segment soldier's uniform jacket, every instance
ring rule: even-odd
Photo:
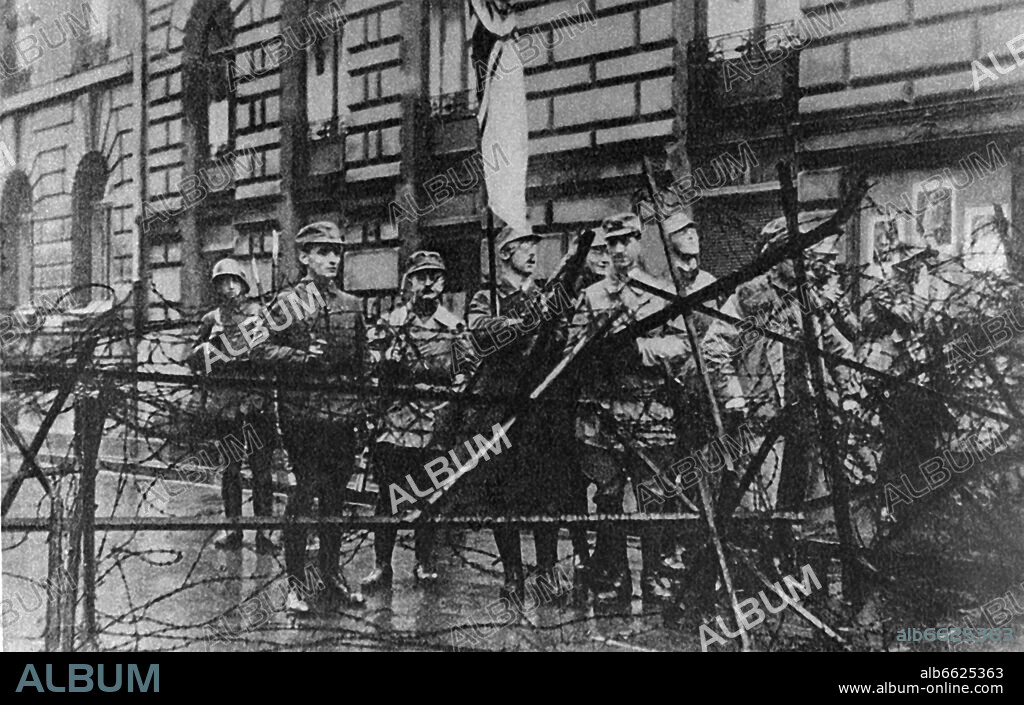
[[[490,291],[486,289],[476,292],[468,307],[468,321],[473,348],[480,365],[473,388],[476,393],[496,396],[509,402],[522,385],[524,374],[536,375],[537,370],[524,370],[523,362],[532,354],[545,319],[541,283],[530,278],[521,288],[502,277],[497,284],[497,316],[491,313]],[[503,419],[506,403],[502,402],[485,402],[469,412],[466,418],[467,430],[489,428]]]
[[[465,383],[464,375],[453,376],[453,362],[461,349],[466,346],[462,321],[441,305],[428,319],[417,316],[407,304],[393,309],[381,325],[371,327],[369,333],[371,344],[370,359],[384,386],[390,381],[409,389],[414,386],[421,391],[457,391]],[[383,431],[377,441],[408,448],[426,448],[434,446],[435,420],[451,406],[451,402],[437,399],[421,399],[405,396],[389,405],[382,419]]]
[[[809,399],[813,394],[810,375],[802,350],[771,340],[754,330],[746,330],[733,343],[739,352],[736,367],[743,388],[754,409],[761,409],[761,416],[770,417],[783,406]],[[733,301],[737,317],[798,341],[804,340],[800,301],[795,291],[770,272],[739,286]],[[816,319],[821,336],[822,349],[832,354],[850,357],[852,344],[838,331],[815,292],[809,289],[808,309]],[[830,391],[837,396],[840,389],[849,386],[851,379],[849,369],[842,366],[825,365],[839,378],[830,382]]]
[[[308,389],[288,390],[288,380],[307,385],[320,381],[327,385],[346,382],[358,384],[362,382],[367,368],[366,333],[362,300],[341,290],[332,280],[328,286],[317,289],[324,305],[317,300],[313,278],[308,276],[295,285],[282,291],[271,308],[270,339],[254,348],[260,360],[273,366],[283,384],[282,401],[282,415],[285,420],[311,419],[332,421],[349,420],[362,410],[359,391],[312,391]],[[309,353],[311,346],[319,342],[324,350],[323,357],[313,358]]]
[[[253,351],[243,335],[242,328],[247,321],[263,318],[261,306],[255,301],[247,299],[237,299],[221,305],[205,314],[201,320],[192,350],[187,361],[191,367],[205,374],[207,357],[203,351],[203,344],[210,344],[223,356],[230,360],[226,363],[217,356],[211,355],[210,375],[218,377],[236,377],[240,383],[236,386],[211,386],[206,392],[207,411],[228,420],[264,409],[267,403],[266,394],[245,390],[244,380],[252,374]]]
[[[577,438],[588,445],[605,448],[620,448],[616,431],[647,446],[669,446],[675,441],[673,396],[678,391],[668,388],[666,374],[682,375],[693,361],[684,321],[680,317],[636,339],[640,368],[624,368],[614,360],[596,359],[583,376],[583,395],[577,413]],[[633,286],[607,278],[586,289],[571,324],[568,347],[572,347],[583,336],[592,334],[608,316],[617,316],[616,321],[606,335],[614,335],[633,321],[646,318],[667,306],[666,299]],[[698,328],[709,369],[721,387],[731,376],[731,349],[726,339],[705,321]],[[670,292],[676,291],[673,284],[636,269],[631,275],[633,280]],[[707,277],[698,279],[694,290],[707,285]],[[609,415],[614,421],[614,429],[608,426]]]

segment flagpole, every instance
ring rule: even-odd
[[[497,293],[496,270],[495,236],[494,229],[494,218],[493,214],[488,205],[488,220],[486,238],[487,236],[489,260],[488,264],[489,268],[489,282],[491,313],[492,316],[497,316]]]

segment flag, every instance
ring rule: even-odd
[[[526,177],[528,157],[527,108],[524,69],[515,45],[517,24],[508,2],[501,0],[470,0],[474,17],[472,36],[472,59],[477,72],[479,101],[478,119],[481,133],[481,152],[489,205],[494,214],[507,224],[522,232],[528,229],[526,217]]]

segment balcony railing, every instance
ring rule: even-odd
[[[429,97],[429,110],[431,118],[463,118],[476,116],[479,105],[477,98],[477,93],[475,89],[457,92],[436,96]]]
[[[309,124],[308,138],[310,143],[309,158],[309,164],[310,174],[317,176],[343,172],[345,168],[345,157],[347,130],[347,124],[343,119],[332,118],[326,120],[314,121]]]
[[[768,54],[777,54],[779,50],[790,51],[803,47],[808,41],[810,37],[803,36],[796,22],[788,21],[740,31],[709,37],[707,41],[707,62],[718,62],[739,59],[751,61],[763,61]]]
[[[308,138],[310,142],[316,142],[345,136],[347,126],[344,120],[335,117],[324,120],[311,121],[309,127]]]

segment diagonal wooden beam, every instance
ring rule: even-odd
[[[30,467],[46,439],[52,426],[61,412],[64,404],[74,387],[80,375],[92,358],[98,339],[98,335],[92,334],[84,342],[70,373],[64,378],[50,407],[25,454],[21,468],[9,485],[0,502],[0,516],[6,516],[16,497],[25,478],[31,475]]]

